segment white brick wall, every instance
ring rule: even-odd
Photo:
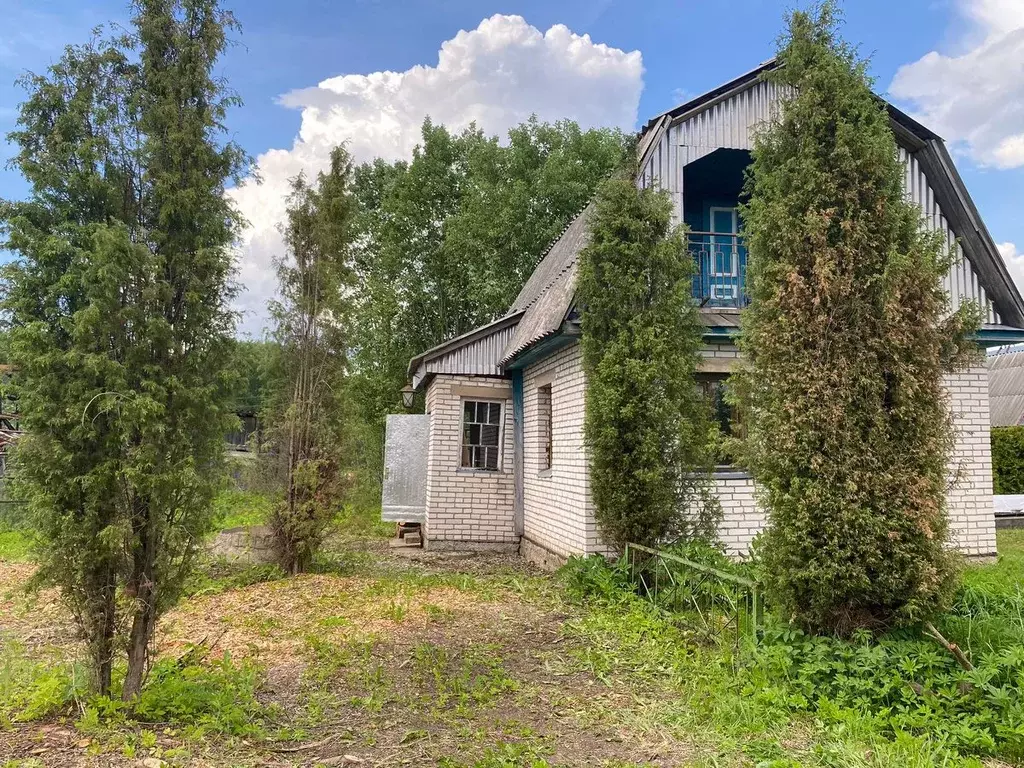
[[[431,426],[427,489],[428,540],[515,543],[512,404],[509,380],[439,374],[431,384],[426,397]],[[579,345],[574,344],[527,368],[524,374],[524,536],[532,542],[560,556],[608,551],[600,540],[589,490],[588,460],[583,438],[585,383]],[[987,555],[996,552],[992,494],[987,369],[982,365],[946,379],[958,433],[952,465],[948,509],[953,544],[967,555]],[[504,401],[504,430],[502,470],[496,473],[459,470],[462,399],[467,386]],[[729,555],[743,555],[767,519],[756,503],[753,481],[743,473],[722,473],[714,478],[723,513],[719,535]],[[549,471],[542,468],[544,437],[539,411],[538,387],[551,386],[553,463]],[[705,357],[735,358],[735,347],[717,343],[702,350]]]
[[[947,498],[952,543],[963,553],[969,555],[991,555],[996,553],[990,434],[989,394],[988,371],[984,362],[968,370],[946,377],[945,384],[950,395],[950,404],[957,428],[957,437],[950,469],[951,485]]]
[[[579,343],[575,343],[524,370],[524,537],[550,551],[562,556],[606,551],[598,535],[589,488],[588,459],[583,437],[585,383]],[[552,416],[552,466],[548,471],[543,468],[544,437],[538,393],[539,387],[551,386]]]
[[[750,476],[742,472],[717,474],[713,480],[716,493],[722,508],[722,518],[719,528],[719,538],[729,556],[743,556],[748,552],[751,541],[764,527],[767,521],[766,515],[756,503],[754,482]]]
[[[951,544],[967,556],[991,555],[996,552],[989,427],[988,379],[987,368],[983,365],[949,376],[945,381],[957,433],[950,469],[950,487],[947,497],[947,513],[949,518]],[[729,554],[742,555],[747,552],[751,541],[766,523],[766,517],[756,504],[754,483],[748,476],[738,474],[716,476],[715,483],[723,510],[720,537]]]
[[[430,384],[427,393],[426,409],[430,417],[426,499],[427,511],[427,543],[449,541],[492,543],[515,543],[514,518],[513,418],[510,380],[467,376],[437,375]],[[500,400],[503,404],[503,446],[499,471],[469,470],[460,467],[462,402],[473,399]]]

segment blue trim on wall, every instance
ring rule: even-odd
[[[503,366],[504,371],[508,372],[521,370],[533,363],[578,340],[579,336],[575,333],[568,333],[563,330],[544,338],[519,353]]]
[[[980,346],[996,346],[1024,342],[1024,329],[988,329],[982,328],[973,336]]]

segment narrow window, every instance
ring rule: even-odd
[[[499,469],[499,458],[501,435],[502,404],[498,402],[480,401],[468,401],[463,402],[463,415],[461,467],[495,471]]]
[[[553,427],[552,404],[552,389],[550,384],[538,387],[538,420],[540,432],[541,458],[541,471],[552,469],[553,461]]]
[[[743,437],[745,432],[741,413],[726,398],[727,377],[698,374],[698,385],[709,407],[712,420],[717,426],[720,438]],[[719,445],[717,463],[721,466],[728,466],[733,464],[735,458],[723,447]]]

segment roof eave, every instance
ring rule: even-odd
[[[428,362],[442,355],[467,345],[493,333],[518,323],[526,310],[511,313],[503,317],[439,344],[412,358],[407,369],[407,375],[410,380],[414,378],[421,367]],[[427,379],[425,375],[420,381],[421,386]]]

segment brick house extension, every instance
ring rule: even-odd
[[[605,552],[593,513],[583,432],[585,378],[582,370],[575,291],[577,259],[588,238],[587,211],[582,212],[549,249],[504,317],[415,357],[408,368],[413,388],[426,391],[426,415],[389,417],[384,500],[384,518],[425,521],[427,547],[519,549],[529,558],[553,565],[570,555]],[[689,246],[699,269],[692,288],[706,324],[704,355],[698,383],[715,405],[723,428],[728,428],[728,407],[721,398],[722,386],[738,356],[739,311],[745,302],[746,251],[736,210],[756,125],[772,119],[777,103],[776,87],[759,76],[775,64],[769,63],[648,122],[639,136],[640,185],[664,187],[674,199],[676,220],[689,226]],[[973,300],[983,309],[984,323],[977,340],[982,347],[1024,340],[1024,304],[940,137],[889,105],[890,120],[906,167],[906,195],[921,207],[923,227],[942,232],[960,259],[945,281],[952,307]],[[958,432],[951,468],[948,504],[954,545],[967,555],[982,556],[995,553],[989,432],[988,377],[984,364],[948,377],[947,386]],[[736,467],[720,467],[713,478],[725,513],[719,535],[730,554],[742,555],[765,522],[751,477]]]

